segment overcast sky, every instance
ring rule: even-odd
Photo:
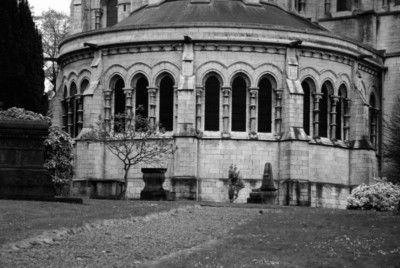
[[[70,15],[70,6],[71,0],[28,0],[29,4],[34,7],[33,12],[35,16],[39,15],[44,11],[49,9],[49,8],[66,13],[68,15]]]

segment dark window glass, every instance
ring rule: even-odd
[[[114,131],[118,132],[122,132],[123,131],[125,127],[124,125],[125,121],[124,117],[125,111],[125,95],[123,91],[124,85],[125,87],[124,82],[122,79],[118,79],[115,84],[114,91]]]
[[[148,82],[146,78],[144,77],[140,77],[142,78],[139,78],[136,84],[136,115],[139,116],[144,119],[148,117],[148,92],[147,88],[148,86]],[[144,125],[136,124],[136,129],[139,129],[145,127]],[[142,120],[138,120],[138,122],[142,122]]]
[[[374,95],[371,95],[370,98],[369,120],[370,136],[370,140],[374,147],[376,147],[377,141],[376,142],[377,132],[377,117],[376,104],[376,100]]]
[[[264,78],[260,81],[259,85],[258,100],[258,132],[265,133],[269,133],[273,130],[271,130],[272,122],[272,87],[271,83],[268,78]]]
[[[84,92],[89,86],[89,81],[85,79],[85,80],[82,81],[80,91],[81,93],[85,93]]]
[[[307,135],[310,135],[310,116],[311,96],[311,92],[310,87],[308,83],[304,81],[302,84],[303,92],[304,92],[303,106],[303,126],[304,130]]]
[[[165,129],[167,131],[172,131],[173,129],[173,118],[174,92],[173,85],[174,87],[174,82],[172,78],[168,76],[166,76],[161,80],[160,85],[160,110],[159,108],[160,116],[159,114],[160,120],[160,127]]]
[[[117,0],[109,0],[107,4],[107,27],[113,26],[113,25],[117,24],[118,20],[118,15]]]
[[[75,97],[77,93],[77,87],[75,83],[72,83],[70,87],[70,98],[71,96],[70,103],[70,107],[71,117],[70,119],[72,124],[70,136],[75,137],[77,136],[78,127],[77,126],[78,117],[77,119],[77,110],[78,110],[76,98]]]
[[[220,93],[220,83],[216,76],[211,76],[206,80],[205,87],[205,131],[219,131],[219,125]]]
[[[328,126],[329,106],[329,91],[325,83],[322,88],[322,99],[320,100],[320,104],[319,123],[319,136],[322,137],[328,137]]]
[[[232,131],[246,131],[246,88],[247,88],[245,79],[239,76],[234,79],[232,86]]]
[[[337,112],[336,117],[336,139],[340,140],[342,139],[344,124],[344,117],[346,106],[345,104],[347,95],[346,90],[347,89],[343,86],[342,85],[339,89],[339,100],[337,104],[336,111]]]
[[[350,0],[337,0],[337,9],[338,13],[340,11],[351,11],[352,1]]]

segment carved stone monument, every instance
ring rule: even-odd
[[[261,188],[253,191],[254,192],[250,193],[250,198],[247,199],[248,203],[256,203],[271,204],[275,204],[275,202],[277,195],[277,189],[274,185],[272,170],[272,166],[271,163],[266,163],[265,165],[262,183]]]
[[[49,125],[45,122],[39,121],[5,120],[0,122],[0,199],[6,198],[13,199],[28,199],[43,200],[54,199],[55,192],[50,175],[47,170],[43,167],[44,161],[44,147],[43,142],[48,134]]]
[[[143,179],[145,183],[145,186],[141,193],[141,195],[140,199],[143,200],[167,200],[167,193],[163,188],[163,184],[165,180],[165,174],[167,170],[168,169],[158,168],[143,168],[142,171],[143,175]]]

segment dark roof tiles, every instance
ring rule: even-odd
[[[176,26],[180,27],[189,26],[215,26],[256,27],[269,27],[288,28],[309,31],[320,31],[325,29],[301,17],[286,11],[272,4],[261,4],[259,5],[247,4],[240,0],[210,0],[209,3],[198,3],[202,1],[178,0],[166,0],[158,5],[152,6],[145,6],[133,12],[130,16],[113,27],[116,28],[122,28],[171,27]]]

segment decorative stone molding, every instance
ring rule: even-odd
[[[144,53],[151,52],[160,52],[179,51],[183,51],[183,46],[180,44],[174,43],[176,44],[159,44],[137,45],[126,46],[116,47],[112,47],[103,49],[102,52],[103,56],[111,55],[130,54]]]
[[[126,120],[126,124],[130,124],[133,122],[131,121],[133,117],[134,116],[133,107],[133,95],[134,89],[132,88],[123,88],[123,92],[124,90],[126,105],[125,103],[126,110],[126,114],[127,118],[131,119],[131,120]]]
[[[261,53],[274,54],[285,55],[287,50],[283,47],[276,46],[276,47],[272,46],[258,45],[235,44],[231,44],[209,43],[196,43],[194,47],[195,52],[196,51],[212,51],[235,52],[250,52]]]
[[[299,54],[300,56],[305,57],[309,57],[318,59],[322,59],[331,61],[345,64],[351,66],[353,65],[354,61],[349,58],[349,57],[333,53],[329,53],[320,51],[312,50],[308,50],[302,49]]]

